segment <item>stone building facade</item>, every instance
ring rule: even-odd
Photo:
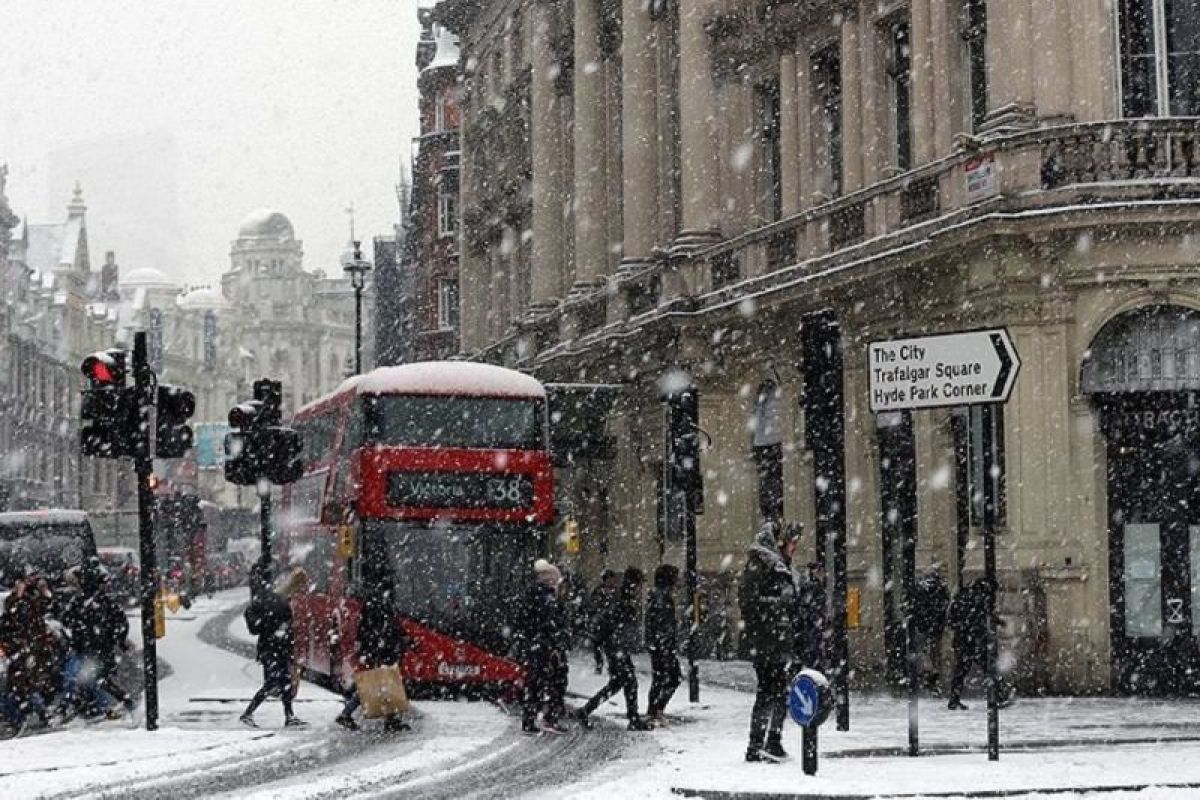
[[[656,488],[662,454],[661,377],[681,369],[699,386],[707,501],[698,529],[708,620],[734,605],[732,588],[753,530],[779,494],[785,517],[807,523],[804,559],[828,559],[845,536],[850,596],[857,604],[849,651],[859,676],[882,675],[895,656],[900,518],[915,514],[920,569],[942,568],[952,588],[980,574],[981,414],[964,408],[915,412],[910,425],[870,413],[866,348],[871,340],[993,326],[1007,326],[1025,363],[998,432],[1002,464],[999,555],[1005,662],[1030,690],[1192,692],[1200,660],[1200,521],[1194,453],[1200,438],[1200,285],[1194,267],[1200,240],[1200,101],[1194,5],[1176,0],[785,0],[781,2],[596,0],[443,0],[435,14],[461,38],[463,94],[462,349],[473,357],[515,365],[549,380],[620,384],[622,399],[608,419],[616,457],[563,474],[563,502],[582,518],[584,570],[678,558],[678,546],[658,534]]]

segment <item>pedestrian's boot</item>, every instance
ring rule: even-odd
[[[411,726],[406,723],[403,718],[397,715],[388,717],[385,721],[384,726],[385,731],[392,732],[402,732],[411,730]]]
[[[629,718],[627,729],[631,731],[650,731],[654,729],[653,723],[647,719],[637,715],[634,715]]]
[[[308,723],[294,716],[288,716],[285,720],[285,727],[294,728],[299,728],[308,727]]]
[[[541,727],[541,731],[550,734],[562,735],[567,733],[567,731],[557,720],[549,719],[544,719]]]
[[[745,761],[749,763],[779,763],[775,760],[767,757],[761,746],[751,743],[748,747],[745,756]]]
[[[245,713],[239,717],[239,722],[243,725],[250,728],[258,728],[257,724],[253,718],[253,716],[247,713]]]
[[[764,758],[768,760],[779,762],[788,760],[789,756],[782,746],[780,737],[770,737],[767,742],[766,746],[760,751]]]
[[[341,714],[334,720],[337,724],[348,730],[355,731],[359,730],[359,726],[351,715]]]
[[[531,720],[527,720],[522,722],[522,733],[526,735],[533,736],[539,735],[541,733],[541,729],[537,725],[535,721]]]
[[[590,715],[590,711],[586,706],[573,712],[572,716],[582,728],[590,730],[595,727]]]
[[[959,698],[955,697],[950,699],[947,706],[948,710],[968,710],[967,706],[961,702]]]

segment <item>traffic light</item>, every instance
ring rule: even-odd
[[[120,458],[133,454],[137,430],[136,405],[132,389],[126,389],[126,352],[117,348],[91,354],[82,361],[81,370],[89,385],[82,391],[80,441],[82,455],[103,458]]]
[[[664,397],[667,403],[667,414],[670,478],[674,488],[685,493],[689,507],[695,513],[702,513],[703,501],[703,479],[700,455],[699,398],[697,388],[689,385]]]
[[[156,446],[156,456],[160,458],[179,458],[193,445],[193,429],[185,423],[195,412],[195,398],[193,393],[179,387],[168,385],[159,385],[157,389]]]
[[[232,430],[225,438],[226,461],[225,466],[226,480],[237,485],[256,485],[262,477],[278,485],[292,483],[303,474],[303,464],[299,457],[303,448],[302,438],[296,430],[282,425],[282,383],[265,379],[254,382],[254,400],[239,404],[230,410],[229,421]]]

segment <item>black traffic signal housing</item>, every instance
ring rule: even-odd
[[[157,390],[156,444],[156,457],[161,458],[181,458],[192,446],[194,438],[193,429],[186,423],[195,412],[195,398],[192,392],[179,387],[168,385],[158,385]]]
[[[134,455],[137,435],[137,406],[132,387],[126,387],[127,367],[125,351],[116,348],[90,354],[81,364],[81,370],[89,385],[82,391],[80,444],[82,455],[114,459]]]
[[[690,511],[698,514],[703,512],[703,478],[700,453],[699,394],[696,387],[689,385],[666,395],[669,451],[670,480],[674,488],[685,493]]]
[[[288,427],[274,426],[265,432],[269,450],[265,466],[265,475],[273,483],[279,485],[289,484],[299,479],[303,473],[303,463],[299,457],[303,448],[302,439],[298,431]]]
[[[254,382],[253,386],[254,400],[262,405],[259,414],[260,426],[265,427],[273,427],[280,426],[282,421],[282,382],[266,379],[261,379]]]
[[[248,401],[235,406],[229,413],[229,423],[232,429],[225,437],[224,446],[226,457],[224,468],[226,480],[236,485],[255,485],[262,473],[259,462],[261,449],[261,421],[262,403],[258,401]]]

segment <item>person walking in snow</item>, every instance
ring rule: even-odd
[[[915,586],[912,614],[914,645],[918,658],[924,661],[922,673],[923,682],[929,691],[937,691],[941,676],[942,666],[941,652],[950,601],[949,589],[939,569],[935,567],[920,577]]]
[[[679,574],[678,568],[670,564],[661,564],[656,570],[654,576],[654,587],[647,601],[645,619],[645,638],[650,657],[652,677],[646,717],[658,724],[663,722],[665,708],[683,679],[678,658],[678,620],[674,600]]]
[[[952,643],[955,656],[955,665],[950,690],[948,708],[952,710],[966,710],[967,706],[960,699],[967,675],[976,667],[986,674],[987,668],[987,617],[991,603],[991,586],[987,578],[981,578],[959,590],[949,609],[949,624],[953,633]],[[1010,689],[1001,681],[997,687],[999,699],[1003,705],[1009,702]],[[996,625],[1004,624],[997,615],[994,619]]]
[[[57,691],[60,680],[58,643],[46,620],[50,597],[44,579],[28,578],[16,582],[4,603],[3,612],[0,616],[0,658],[6,662],[7,688],[0,700],[0,705],[11,732],[19,734],[31,714],[36,714],[43,724],[50,724],[46,707]]]
[[[519,654],[525,667],[522,726],[523,733],[536,734],[541,732],[564,733],[559,723],[565,708],[565,694],[568,680],[570,639],[566,610],[558,593],[561,582],[561,573],[552,563],[539,558],[533,565],[534,582],[525,596],[521,624],[517,633]],[[537,716],[544,706],[545,710],[541,729],[537,724]]]
[[[398,610],[395,605],[391,589],[381,580],[368,583],[369,588],[364,594],[356,631],[355,671],[401,665],[405,654],[411,647],[411,641],[400,625]],[[347,693],[345,705],[335,722],[350,730],[357,730],[358,726],[353,717],[361,702],[356,685]],[[385,718],[384,729],[388,731],[403,731],[411,729],[399,714]]]
[[[638,686],[632,655],[640,646],[641,596],[645,581],[643,573],[637,567],[629,566],[624,572],[616,600],[610,607],[608,614],[598,620],[596,634],[607,659],[610,678],[607,684],[576,712],[576,717],[584,727],[591,727],[590,715],[606,700],[619,692],[624,694],[629,730],[636,731],[652,730],[652,724],[640,716],[638,709]]]
[[[98,566],[84,569],[79,574],[79,590],[73,594],[63,609],[61,620],[65,630],[70,652],[64,670],[66,713],[82,711],[86,714],[100,714],[115,718],[120,717],[115,708],[118,700],[131,715],[135,705],[134,698],[116,682],[115,675],[119,659],[117,651],[129,649],[129,624],[123,609],[106,591],[107,574]]]
[[[751,651],[757,686],[751,717],[749,741],[745,757],[747,762],[777,762],[788,758],[781,744],[782,727],[786,713],[787,669],[795,650],[796,613],[798,605],[796,578],[789,563],[799,540],[793,529],[769,520],[759,530],[749,551],[739,590],[739,604],[746,637]]]
[[[599,628],[611,615],[612,607],[616,601],[619,589],[619,576],[615,570],[605,568],[601,575],[599,583],[593,591],[587,603],[588,627],[595,664],[595,672],[598,676],[603,673],[604,659],[603,648],[600,641]]]
[[[289,578],[282,591],[276,594],[260,582],[265,578],[266,569],[260,571],[257,594],[246,611],[246,620],[251,633],[257,637],[256,657],[263,667],[263,684],[239,719],[247,727],[257,727],[252,715],[269,696],[279,696],[283,706],[286,727],[302,727],[308,724],[294,716],[292,701],[294,695],[291,670],[294,642],[292,613],[289,602],[290,597],[302,590],[308,583],[307,575],[301,570],[296,570]]]

